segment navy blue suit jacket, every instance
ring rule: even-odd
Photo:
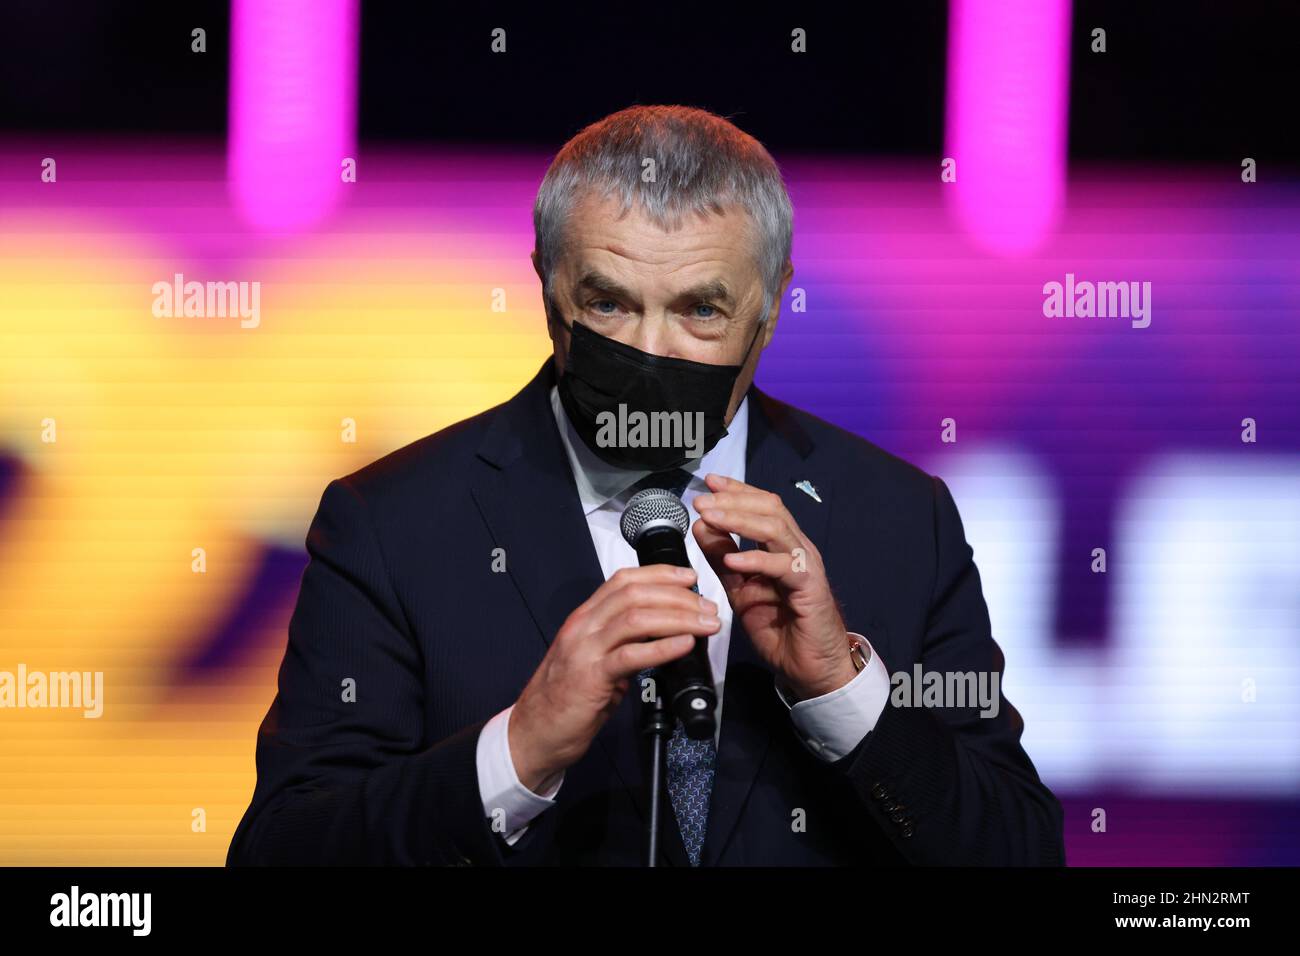
[[[647,804],[644,744],[637,732],[638,694],[628,694],[582,759],[568,769],[556,801],[511,848],[485,818],[477,779],[476,740],[484,722],[517,699],[567,615],[604,581],[548,398],[555,377],[549,358],[535,378],[510,401],[396,451],[327,486],[305,541],[309,555],[272,704],[258,732],[255,793],[229,847],[228,864],[530,865],[643,863]],[[730,643],[716,774],[701,865],[1062,865],[1062,810],[1019,743],[1024,722],[1004,697],[994,719],[968,709],[885,707],[873,729],[850,754],[830,764],[806,750],[774,688],[774,679],[737,620]],[[747,483],[779,493],[801,529],[819,548],[849,629],[866,635],[890,671],[1003,671],[976,569],[952,496],[942,481],[844,431],[753,389],[750,393]],[[689,865],[680,836],[666,804],[661,865]],[[794,487],[801,478],[813,482],[821,503]],[[503,549],[507,571],[493,571],[494,549]],[[347,681],[355,681],[355,701],[344,700]]]

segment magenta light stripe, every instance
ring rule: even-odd
[[[342,197],[341,162],[348,157],[355,158],[358,18],[358,0],[233,0],[231,16],[231,63],[228,172],[234,203],[247,223],[264,231],[293,231],[305,229],[321,221]]]
[[[956,161],[957,181],[945,187],[960,223],[980,247],[1002,255],[1024,255],[1037,249],[1050,233],[1063,202],[1065,182],[1071,7],[1070,0],[951,0],[945,155]]]

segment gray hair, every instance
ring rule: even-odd
[[[538,190],[534,211],[535,239],[549,318],[552,300],[552,278],[565,241],[565,225],[572,208],[585,194],[620,200],[622,216],[635,202],[654,224],[665,230],[676,229],[685,213],[723,213],[725,205],[738,205],[749,213],[758,231],[756,255],[765,291],[760,321],[768,319],[791,251],[793,210],[777,164],[758,141],[724,118],[702,109],[678,105],[637,105],[618,111],[584,128],[561,148],[549,167]],[[646,161],[653,160],[653,181],[642,180]]]

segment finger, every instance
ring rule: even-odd
[[[650,638],[655,639],[686,633],[705,636],[715,633],[721,628],[721,622],[718,617],[699,610],[688,611],[638,607],[618,616],[608,623],[602,630],[591,635],[592,639],[599,642],[598,646],[607,652],[621,645]]]
[[[756,604],[781,604],[782,596],[771,579],[747,568],[733,564],[735,556],[751,552],[740,552],[730,534],[711,528],[705,521],[697,520],[692,531],[722,584],[733,612],[738,615],[743,615]],[[764,554],[769,552],[758,551],[753,553]]]
[[[705,482],[711,491],[731,490],[741,488],[749,488],[754,487],[741,481],[716,473],[709,473],[705,475]]]
[[[741,583],[741,576],[727,567],[723,562],[725,555],[739,551],[738,546],[730,534],[715,528],[702,520],[697,519],[692,526],[692,533],[704,555],[725,589],[729,592]]]
[[[597,588],[589,598],[575,609],[575,614],[580,617],[591,618],[600,615],[603,606],[625,588],[635,585],[674,585],[679,588],[688,590],[698,579],[697,573],[691,568],[682,568],[670,565],[657,564],[640,567],[629,567],[619,569]]]
[[[701,508],[697,505],[697,510],[701,518],[712,528],[729,533],[734,533],[763,545],[768,550],[790,552],[805,545],[802,539],[783,519],[746,510],[733,509]]]
[[[780,535],[779,542],[785,545],[784,550],[792,550],[796,545],[791,542],[802,542],[803,538],[797,523],[787,509],[779,495],[749,486],[731,479],[725,479],[727,483],[726,489],[698,496],[694,500],[693,505],[701,515],[708,513],[716,515],[737,512],[767,517],[776,521],[775,533]],[[769,543],[775,548],[779,539],[773,537]]]
[[[706,484],[714,495],[723,493],[753,497],[762,500],[768,500],[773,507],[784,509],[785,505],[780,495],[729,477],[709,472],[705,477]]]
[[[605,590],[610,593],[632,585],[642,584],[651,585],[675,585],[689,587],[697,581],[697,573],[691,568],[686,568],[664,564],[619,568],[595,593]]]
[[[623,644],[605,658],[610,677],[630,677],[648,668],[657,667],[684,656],[694,648],[696,639],[692,634],[681,634],[659,639]]]
[[[784,524],[793,536],[800,537],[798,525],[779,496],[763,491],[751,490],[746,492],[727,491],[700,495],[694,499],[693,504],[697,511],[701,513],[707,510],[718,511],[738,511],[770,517]]]
[[[766,622],[770,625],[780,618],[785,611],[786,602],[783,596],[775,589],[767,578],[757,576],[747,579],[745,584],[733,598],[733,605],[736,617],[746,617],[746,627],[752,621],[756,621],[756,630],[762,628],[762,622],[757,622],[753,612],[758,608],[767,609]]]
[[[746,575],[762,575],[781,584],[793,592],[807,587],[811,580],[805,564],[795,561],[795,555],[791,553],[751,550],[740,551],[724,556],[723,561],[728,569]]]
[[[742,511],[772,517],[783,525],[785,534],[783,541],[789,550],[807,543],[797,523],[788,510],[781,496],[726,477],[711,474],[705,478],[718,479],[709,483],[714,493],[698,496],[693,500],[697,511],[702,513],[706,510],[714,512]],[[796,541],[800,545],[790,545]]]
[[[718,609],[715,603],[680,585],[669,585],[634,583],[614,591],[600,605],[591,616],[590,627],[595,628],[607,628],[620,618],[637,609],[644,609],[688,612],[696,614],[716,615]]]
[[[728,479],[730,483],[725,487],[695,497],[694,501],[702,501],[707,505],[714,504],[722,508],[743,506],[764,513],[788,516],[784,501],[779,495],[771,492]]]

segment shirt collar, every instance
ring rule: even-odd
[[[561,403],[557,386],[550,389],[551,405],[565,451],[573,472],[585,515],[589,515],[622,495],[652,471],[623,469],[606,463],[592,452],[578,434]],[[680,467],[692,476],[688,489],[707,492],[703,477],[710,472],[743,480],[748,427],[748,395],[741,402],[725,436],[711,449],[698,459],[691,460]]]

